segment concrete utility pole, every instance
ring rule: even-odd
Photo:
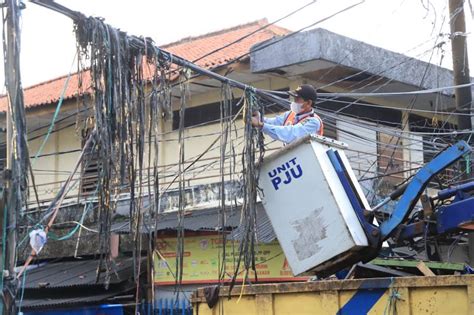
[[[453,65],[454,85],[458,85],[471,83],[470,80],[467,43],[466,38],[466,30],[464,8],[464,0],[449,0],[450,22],[451,38]],[[474,106],[472,99],[471,86],[455,89],[455,93],[456,109],[458,113],[471,114],[474,112]],[[458,130],[472,130],[471,116],[458,116]],[[468,233],[468,253],[471,266],[474,264],[474,232]],[[472,173],[466,176],[466,178],[472,177]],[[470,163],[469,159],[466,163]]]
[[[470,84],[468,53],[466,37],[466,30],[464,8],[464,0],[449,0],[450,21],[451,39],[453,64],[454,82],[455,85]],[[455,94],[456,108],[459,113],[470,114],[473,109],[471,90],[471,86],[467,87],[455,89]],[[471,116],[459,116],[458,121],[458,130],[471,129]]]
[[[7,7],[6,24],[6,45],[4,53],[5,63],[5,80],[8,99],[8,105],[6,119],[7,130],[6,145],[6,165],[4,173],[5,185],[5,195],[6,204],[2,211],[7,211],[7,224],[3,226],[6,230],[6,239],[2,240],[6,243],[6,251],[4,259],[5,263],[3,273],[4,284],[3,293],[3,314],[16,314],[15,300],[17,291],[17,281],[15,271],[16,260],[17,234],[16,227],[18,206],[21,206],[21,202],[18,202],[18,192],[14,180],[19,176],[18,169],[14,156],[20,154],[13,148],[18,144],[14,141],[13,122],[13,111],[23,110],[23,97],[21,87],[19,63],[19,40],[18,36],[19,22],[19,12],[20,8],[17,0],[6,0],[3,5]]]

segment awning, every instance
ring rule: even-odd
[[[94,305],[104,303],[119,303],[123,301],[133,301],[136,289],[133,279],[134,269],[134,259],[130,257],[115,259],[112,264],[107,288],[105,268],[102,267],[98,278],[99,259],[85,259],[65,260],[57,262],[48,262],[30,266],[19,280],[20,292],[24,280],[24,296],[21,302],[21,294],[17,294],[17,304],[23,309],[65,308],[63,307]],[[141,258],[141,272],[145,272],[145,258]]]
[[[210,209],[188,211],[185,215],[183,222],[183,226],[185,230],[196,231],[220,231],[221,225],[219,208],[208,208]],[[178,213],[174,211],[172,212],[166,212],[160,215],[156,223],[149,219],[145,219],[140,228],[140,233],[149,233],[155,231],[176,230],[178,227]],[[275,239],[276,237],[270,222],[261,204],[257,204],[257,235],[258,241],[266,243]],[[225,228],[232,230],[230,237],[237,240],[242,238],[242,234],[241,217],[240,208],[226,209],[225,214]],[[130,220],[113,224],[112,231],[119,234],[125,234],[130,232]]]

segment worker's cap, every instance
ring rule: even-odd
[[[317,97],[317,93],[315,89],[312,85],[306,84],[304,84],[292,91],[289,91],[288,94],[294,97],[300,97],[304,99],[305,100],[309,100],[316,101]]]

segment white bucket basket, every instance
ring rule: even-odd
[[[368,241],[363,229],[327,154],[327,150],[332,149],[338,152],[364,207],[369,208],[367,201],[343,151],[345,144],[328,138],[317,136],[307,136],[266,157],[260,167],[260,175],[259,186],[263,189],[262,203],[268,216],[294,275],[299,275],[318,271],[318,266],[335,264],[340,261],[368,246]]]

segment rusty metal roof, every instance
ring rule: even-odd
[[[184,218],[183,223],[184,229],[192,231],[219,231],[221,227],[219,216],[220,215],[218,207],[201,210],[194,210],[187,213]],[[270,242],[276,238],[275,234],[271,225],[270,221],[260,203],[257,207],[257,236],[259,241],[264,242]],[[227,209],[225,215],[226,228],[235,228],[230,236],[235,239],[240,239],[242,235],[240,224],[241,220],[240,208],[236,208],[231,211]],[[178,226],[178,213],[174,211],[161,214],[157,223],[156,231],[171,230],[175,230]],[[116,233],[123,234],[130,232],[130,221],[115,223],[112,227],[112,231]],[[155,230],[155,222],[145,219],[140,229],[140,233],[148,233]]]
[[[27,295],[21,303],[21,310],[38,309],[57,309],[75,307],[81,307],[98,304],[116,302],[115,296],[126,294],[135,289],[131,287],[125,290],[104,290],[100,293],[85,296],[81,296],[65,297],[58,294],[57,298],[48,297],[46,298],[42,297],[38,298],[28,298]]]
[[[133,274],[134,261],[132,257],[115,259],[110,276],[110,280],[107,289],[105,287],[106,274],[102,271],[97,280],[97,272],[99,265],[99,260],[95,259],[65,261],[44,263],[37,265],[32,265],[23,276],[25,277],[24,292],[24,298],[21,303],[23,308],[27,309],[32,308],[56,308],[67,307],[77,305],[92,305],[102,302],[111,301],[127,297],[133,300],[135,285],[133,279]],[[143,267],[146,259],[142,258],[141,262]],[[19,278],[19,284],[23,283],[23,278]],[[142,273],[147,268],[141,268]]]
[[[260,204],[257,207],[257,220],[256,218],[257,226],[257,242],[268,243],[276,239],[276,236],[270,221],[263,208]],[[243,236],[243,232],[242,226],[239,225],[230,235],[230,239],[240,240]]]
[[[103,285],[105,282],[105,272],[101,272],[97,282],[97,272],[99,265],[99,260],[75,260],[73,261],[67,261],[51,263],[45,263],[35,266],[26,272],[25,289],[57,288],[61,288],[77,286],[90,286]],[[128,280],[133,274],[133,257],[123,258],[118,259],[113,263],[112,270],[110,277],[110,284],[116,284]]]

